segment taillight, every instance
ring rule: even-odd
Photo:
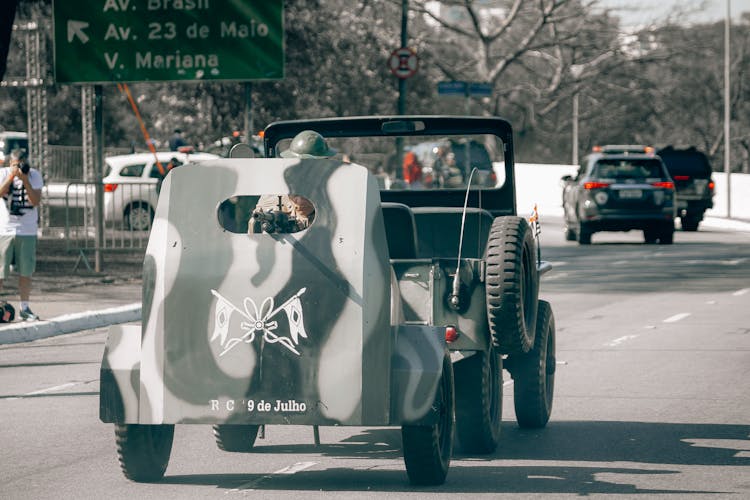
[[[113,192],[117,189],[118,185],[119,184],[104,184],[104,192]]]
[[[598,145],[596,145],[592,147],[592,152],[599,153],[597,152],[602,152],[602,147]]]
[[[600,189],[609,187],[610,183],[594,182],[587,182],[585,183],[584,184],[584,189],[589,190],[596,189]]]
[[[459,335],[455,327],[453,326],[447,326],[445,329],[445,339],[447,343],[451,343],[457,340]]]
[[[674,183],[670,181],[663,181],[661,182],[655,182],[651,184],[655,187],[657,187],[667,189],[674,190]]]
[[[715,187],[715,185],[713,181],[710,181],[708,184],[708,186],[709,190],[713,191]]]
[[[489,176],[492,186],[495,186],[497,183],[497,176],[495,172],[493,171],[492,171]]]
[[[651,146],[648,146],[644,147],[644,153],[647,154],[651,155],[655,154],[655,148]]]
[[[682,181],[686,181],[690,179],[690,176],[688,175],[676,175],[672,177],[675,179],[674,180]]]

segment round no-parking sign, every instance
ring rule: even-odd
[[[393,51],[390,55],[388,61],[388,66],[392,74],[399,78],[404,79],[408,78],[416,74],[418,67],[418,58],[416,52],[409,48],[403,47]]]

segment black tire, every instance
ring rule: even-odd
[[[492,224],[486,250],[486,301],[489,327],[493,344],[499,353],[527,352],[534,344],[534,327],[536,322],[539,282],[536,261],[535,243],[526,219],[515,216],[496,217]]]
[[[488,352],[480,352],[454,365],[455,386],[461,389],[456,392],[456,433],[459,445],[463,452],[477,454],[492,453],[497,448],[500,437],[500,427],[502,416],[502,359],[493,348]]]
[[[549,420],[553,404],[554,380],[556,367],[555,348],[555,327],[552,309],[548,302],[540,300],[537,327],[537,336],[534,348],[529,353],[514,355],[511,361],[514,381],[514,406],[518,425],[523,428],[540,428],[545,426]]]
[[[649,244],[653,244],[656,243],[659,234],[656,229],[652,228],[648,228],[643,230],[645,243]]]
[[[698,230],[700,219],[694,216],[686,216],[680,218],[681,227],[683,231],[689,232],[693,232]]]
[[[659,239],[660,244],[673,244],[674,234],[674,226],[664,228],[660,234]]]
[[[576,234],[574,230],[567,227],[566,227],[564,231],[565,239],[567,241],[576,241]]]
[[[588,226],[582,222],[579,224],[578,237],[578,241],[580,245],[587,245],[591,244],[592,236],[592,232]]]
[[[402,425],[402,437],[404,458],[407,474],[411,483],[415,485],[439,485],[444,483],[449,468],[453,445],[453,436],[455,424],[455,411],[453,370],[449,355],[446,353],[443,362],[443,370],[441,380],[436,392],[435,405],[439,410],[439,415],[437,423],[428,426],[412,425]]]
[[[174,433],[174,425],[115,424],[115,429],[117,452],[122,471],[126,478],[136,482],[155,482],[162,479],[167,468],[171,452]]]
[[[145,231],[150,229],[153,223],[154,215],[154,210],[148,203],[142,202],[134,202],[125,209],[124,216],[124,221],[125,229],[136,231]]]
[[[259,429],[259,425],[213,425],[213,431],[218,448],[224,451],[231,452],[248,452],[252,451]]]

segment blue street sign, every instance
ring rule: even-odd
[[[438,95],[460,95],[468,97],[469,96],[483,96],[488,97],[492,95],[493,88],[492,84],[483,82],[450,81],[438,82]]]
[[[469,82],[469,95],[476,96],[483,96],[488,97],[492,95],[493,88],[492,84],[488,83],[478,82]]]
[[[438,83],[438,95],[466,95],[466,90],[467,82],[461,81],[443,81]]]

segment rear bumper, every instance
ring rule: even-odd
[[[625,231],[637,229],[644,229],[673,224],[674,214],[671,210],[667,212],[643,213],[617,213],[593,215],[581,220],[591,231]]]

